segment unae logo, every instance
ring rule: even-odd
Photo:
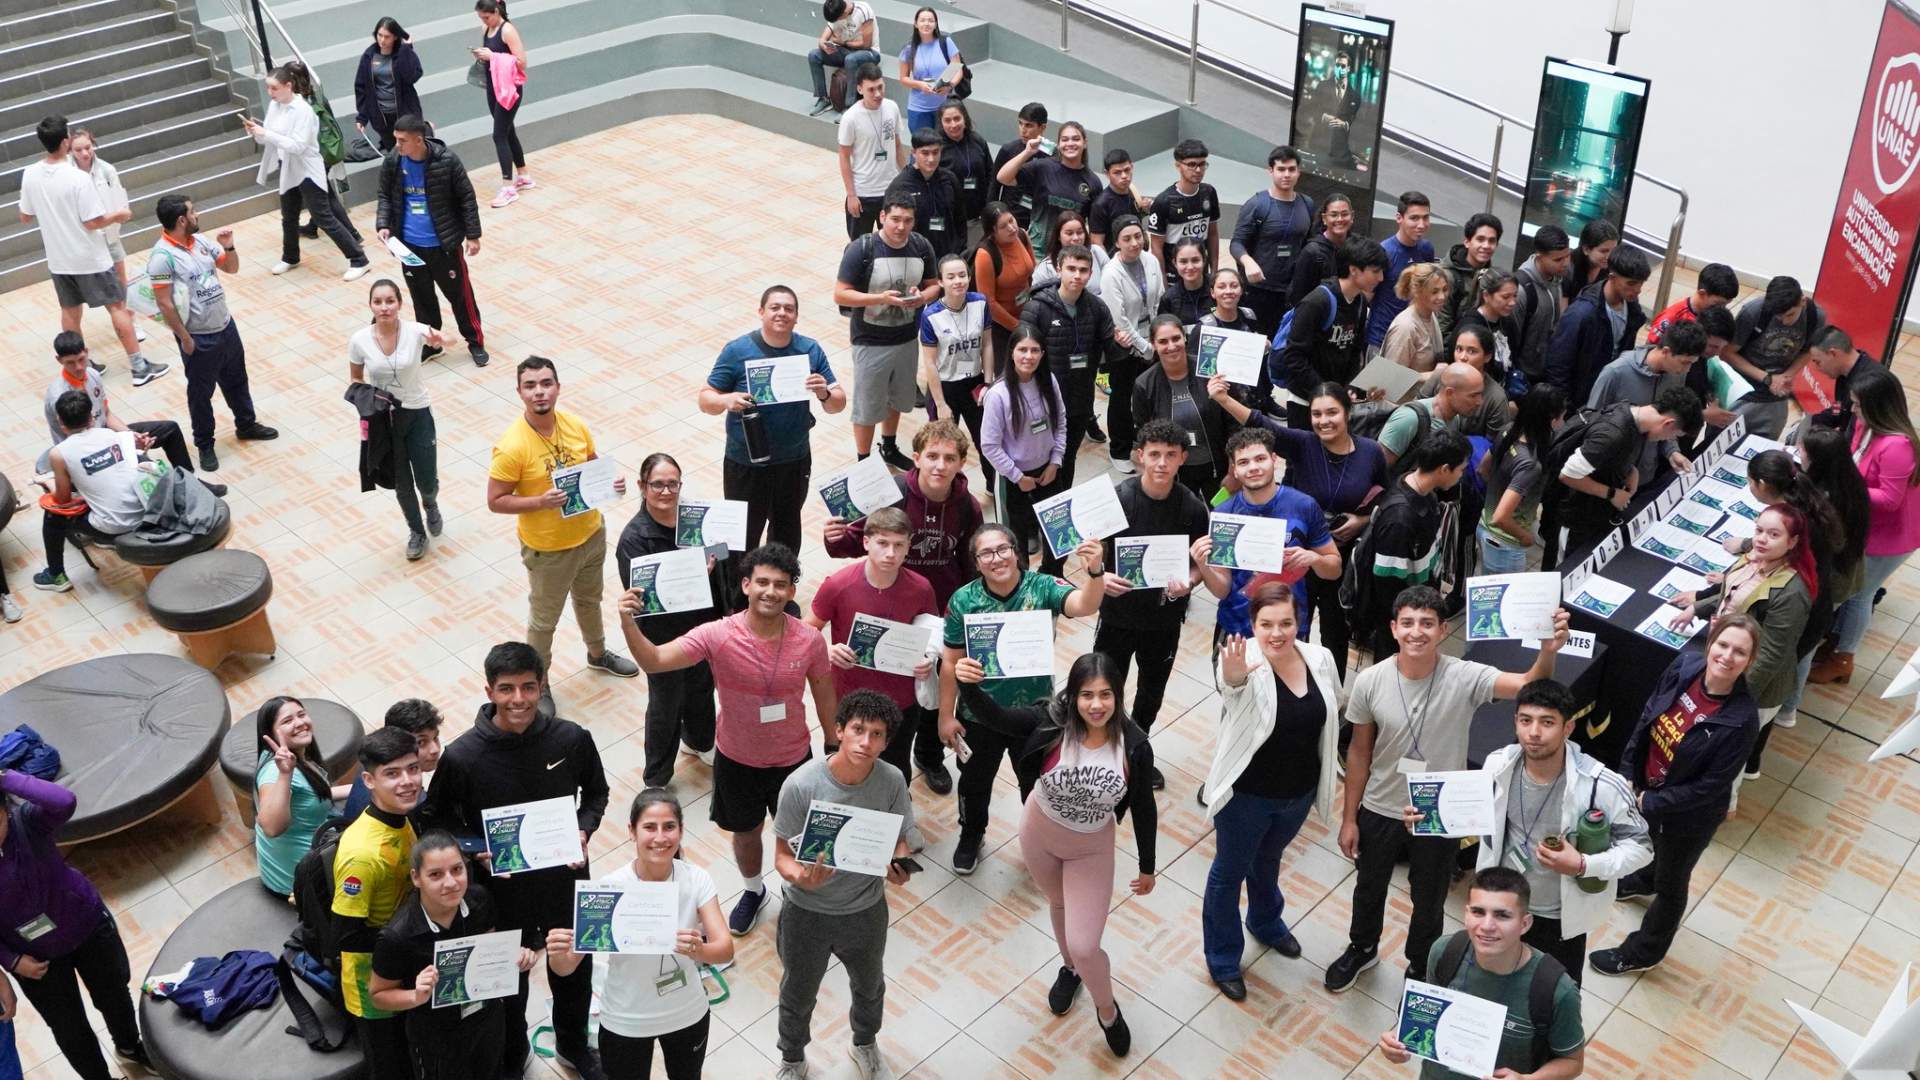
[[[1920,159],[1920,54],[1908,53],[1890,59],[1883,69],[1876,94],[1877,105],[1873,122],[1873,165],[1876,184],[1882,194],[1891,195],[1903,187],[1913,174]]]

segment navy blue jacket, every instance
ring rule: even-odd
[[[1644,778],[1652,725],[1707,666],[1704,653],[1688,651],[1675,658],[1662,675],[1628,741],[1618,770],[1643,796],[1641,804],[1643,815],[1669,831],[1692,834],[1713,832],[1726,817],[1733,791],[1759,733],[1758,708],[1742,676],[1721,708],[1692,726],[1674,749],[1672,762],[1662,786],[1647,789]]]
[[[1587,402],[1600,371],[1621,352],[1633,347],[1640,329],[1648,322],[1644,310],[1637,302],[1628,302],[1626,331],[1616,339],[1603,294],[1605,278],[1582,291],[1563,313],[1547,350],[1546,377],[1548,382],[1562,389],[1570,406]]]
[[[393,73],[395,84],[397,108],[396,117],[404,115],[423,116],[422,107],[415,86],[422,76],[423,68],[415,50],[408,41],[400,41],[396,46],[393,56]],[[375,127],[381,116],[374,89],[371,68],[372,57],[378,53],[379,45],[375,43],[368,46],[360,58],[354,82],[356,122],[367,127]]]

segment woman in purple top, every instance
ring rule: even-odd
[[[1001,520],[1009,524],[1019,541],[1023,566],[1028,545],[1041,534],[1032,506],[1064,488],[1058,479],[1065,453],[1066,435],[1063,400],[1038,330],[1024,322],[1009,333],[1010,362],[1001,364],[996,380],[982,398],[981,452],[997,473],[995,496]],[[1042,543],[1042,572],[1059,575],[1062,562]]]
[[[56,845],[57,830],[73,815],[77,799],[68,788],[12,770],[0,770],[0,891],[0,961],[47,1024],[69,1067],[84,1080],[110,1080],[111,1075],[88,1019],[78,984],[82,981],[114,1040],[118,1056],[152,1070],[140,1038],[130,991],[130,961],[114,920],[91,881],[66,862]]]

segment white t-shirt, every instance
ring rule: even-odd
[[[844,46],[858,37],[867,23],[875,21],[871,6],[863,0],[853,0],[846,13],[841,19],[830,24],[829,38],[838,45]],[[880,49],[876,23],[874,40],[869,48],[876,50]]]
[[[957,311],[948,308],[943,299],[923,309],[920,339],[923,345],[934,345],[936,377],[943,382],[951,382],[978,376],[982,371],[982,355],[987,317],[987,302],[981,294],[969,292],[961,309]]]
[[[902,127],[900,109],[894,101],[884,99],[878,109],[870,109],[859,102],[842,114],[838,129],[838,145],[852,148],[850,162],[854,183],[854,193],[863,198],[876,198],[884,195],[890,183],[898,173],[894,155]]]
[[[97,155],[89,175],[106,211],[110,213],[130,208],[130,200],[115,167]],[[123,223],[115,223],[101,231],[110,243],[120,238]]]
[[[381,353],[372,324],[362,327],[351,339],[349,350],[351,363],[364,366],[365,381],[376,387],[395,394],[403,408],[422,409],[429,407],[429,396],[423,380],[421,358],[425,345],[425,325],[401,319],[394,353]]]
[[[146,498],[137,456],[132,449],[134,436],[95,426],[69,436],[53,449],[64,461],[72,488],[89,506],[88,520],[93,527],[106,534],[119,535],[137,528],[145,510]]]
[[[602,955],[598,960],[608,963],[608,973],[602,993],[601,1027],[625,1038],[649,1038],[678,1031],[699,1021],[710,1010],[698,963],[678,953],[670,955]],[[699,908],[718,897],[715,886],[707,872],[681,858],[673,862],[673,880],[679,887],[679,927],[700,928]],[[630,862],[600,881],[621,886],[639,882]]]
[[[1115,808],[1126,797],[1127,788],[1123,743],[1117,734],[1111,734],[1103,746],[1091,749],[1069,736],[1059,743],[1057,764],[1039,777],[1034,789],[1042,813],[1051,820],[1075,832],[1096,833],[1113,825]]]
[[[105,215],[108,211],[90,177],[65,160],[51,163],[42,159],[23,169],[19,208],[21,213],[32,215],[41,232],[50,274],[85,275],[110,271],[113,265],[104,231],[88,230],[82,223]]]

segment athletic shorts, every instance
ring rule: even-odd
[[[758,828],[776,812],[781,788],[787,777],[810,759],[811,754],[789,765],[766,767],[749,766],[733,761],[716,748],[714,761],[710,820],[721,829],[730,832],[748,832]]]
[[[82,306],[97,308],[125,302],[125,289],[112,269],[95,273],[78,275],[51,274],[60,308],[70,308]]]
[[[916,380],[918,364],[918,340],[913,339],[896,345],[853,344],[852,349],[854,370],[851,423],[864,426],[876,425],[886,420],[890,412],[907,413],[915,408],[918,398]]]

